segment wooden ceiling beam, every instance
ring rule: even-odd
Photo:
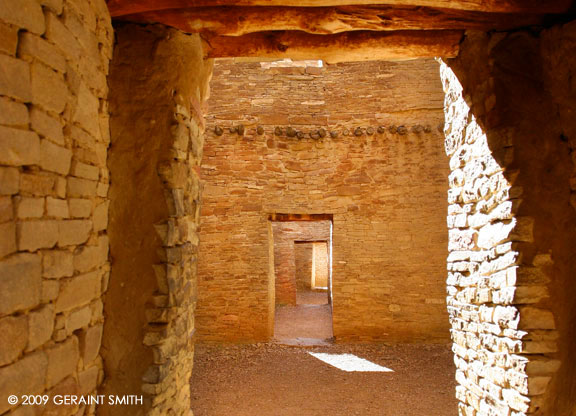
[[[508,30],[520,27],[541,24],[543,17],[539,15],[523,14],[484,13],[450,9],[438,9],[423,7],[396,6],[392,7],[372,6],[344,6],[340,7],[208,7],[164,10],[125,16],[121,19],[133,21],[161,23],[181,30],[188,33],[204,32],[226,36],[239,36],[260,31],[297,30],[317,34],[331,34],[349,31],[365,30],[378,31],[405,30]]]
[[[205,58],[235,57],[288,58],[295,60],[320,59],[328,63],[377,60],[404,60],[435,57],[455,57],[458,53],[459,43],[463,35],[462,31],[421,31],[405,31],[385,32],[363,31],[346,32],[332,35],[315,35],[297,31],[275,32],[261,32],[240,36],[217,36],[205,39]]]
[[[276,6],[299,7],[319,7],[365,5],[416,6],[487,12],[508,13],[526,13],[535,14],[562,13],[568,10],[573,0],[108,0],[107,3],[112,17],[160,10],[196,7],[229,6]]]

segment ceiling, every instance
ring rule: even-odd
[[[189,33],[200,33],[205,41],[205,57],[238,57],[255,56],[264,58],[321,59],[327,62],[356,61],[381,59],[398,60],[440,56],[451,57],[458,55],[458,46],[465,30],[511,30],[522,27],[541,25],[564,16],[573,4],[571,0],[317,0],[108,0],[107,4],[114,20],[164,24]]]

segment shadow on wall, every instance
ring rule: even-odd
[[[519,215],[519,208],[523,195],[523,188],[517,185],[518,171],[511,169],[513,147],[507,131],[490,130],[488,135],[480,125],[464,98],[462,85],[450,67],[440,60],[440,70],[445,92],[445,147],[450,160],[448,225],[449,229],[449,254],[448,259],[447,300],[456,366],[457,394],[461,414],[473,414],[477,409],[491,410],[499,414],[511,412],[536,413],[549,397],[548,385],[561,363],[556,357],[558,335],[553,314],[547,306],[552,259],[548,253],[537,253],[531,256],[531,263],[524,263],[522,256],[528,244],[534,241],[534,218]]]

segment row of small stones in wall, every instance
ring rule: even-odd
[[[284,128],[277,125],[273,131],[274,135],[302,139],[308,136],[309,138],[314,139],[324,138],[329,136],[333,139],[337,139],[340,135],[347,136],[353,135],[358,137],[365,135],[383,134],[387,132],[394,134],[405,135],[410,132],[415,133],[431,133],[434,129],[429,125],[414,125],[410,128],[403,125],[398,126],[394,125],[387,126],[381,125],[377,127],[358,127],[351,129],[345,128],[340,131],[336,130],[327,130],[323,128],[313,129],[306,132],[296,129],[290,126]],[[242,124],[238,124],[240,125],[227,127],[215,126],[213,131],[216,136],[221,136],[226,132],[243,136],[246,131],[246,127]],[[259,135],[263,135],[267,130],[262,126],[257,126],[253,132]],[[438,131],[443,132],[444,124],[440,123],[437,127]]]

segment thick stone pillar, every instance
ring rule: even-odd
[[[576,61],[572,53],[576,26],[572,24],[535,34],[526,32],[492,35],[469,33],[462,46],[459,58],[442,65],[441,71],[446,95],[446,150],[451,159],[448,223],[450,231],[448,266],[448,306],[452,328],[461,414],[536,414],[549,415],[572,414],[576,388],[574,379],[576,342],[574,299],[576,295],[574,248],[576,244],[576,207],[574,195],[574,148],[576,141],[574,86],[568,74],[575,71]]]
[[[0,6],[0,371],[0,414],[94,414],[94,405],[55,405],[52,396],[70,394],[96,394],[103,375],[100,343],[104,318],[102,311],[102,293],[106,291],[109,273],[107,224],[109,176],[106,161],[109,136],[106,77],[112,52],[113,35],[110,17],[104,0],[64,0],[47,2],[39,0],[5,0]],[[22,405],[22,395],[49,395],[45,406]],[[8,395],[18,395],[16,403],[8,402]]]
[[[202,104],[207,97],[212,63],[203,61],[200,36],[191,36],[160,26],[125,25],[117,28],[117,43],[110,74],[111,144],[109,163],[111,174],[110,243],[113,260],[109,290],[105,302],[107,320],[104,331],[104,355],[106,371],[105,394],[145,394],[145,404],[131,414],[166,415],[192,414],[189,408],[189,382],[193,361],[194,312],[196,300],[197,227],[199,216],[199,183],[197,169],[202,153],[204,126]],[[121,405],[101,408],[101,414],[126,414]]]

